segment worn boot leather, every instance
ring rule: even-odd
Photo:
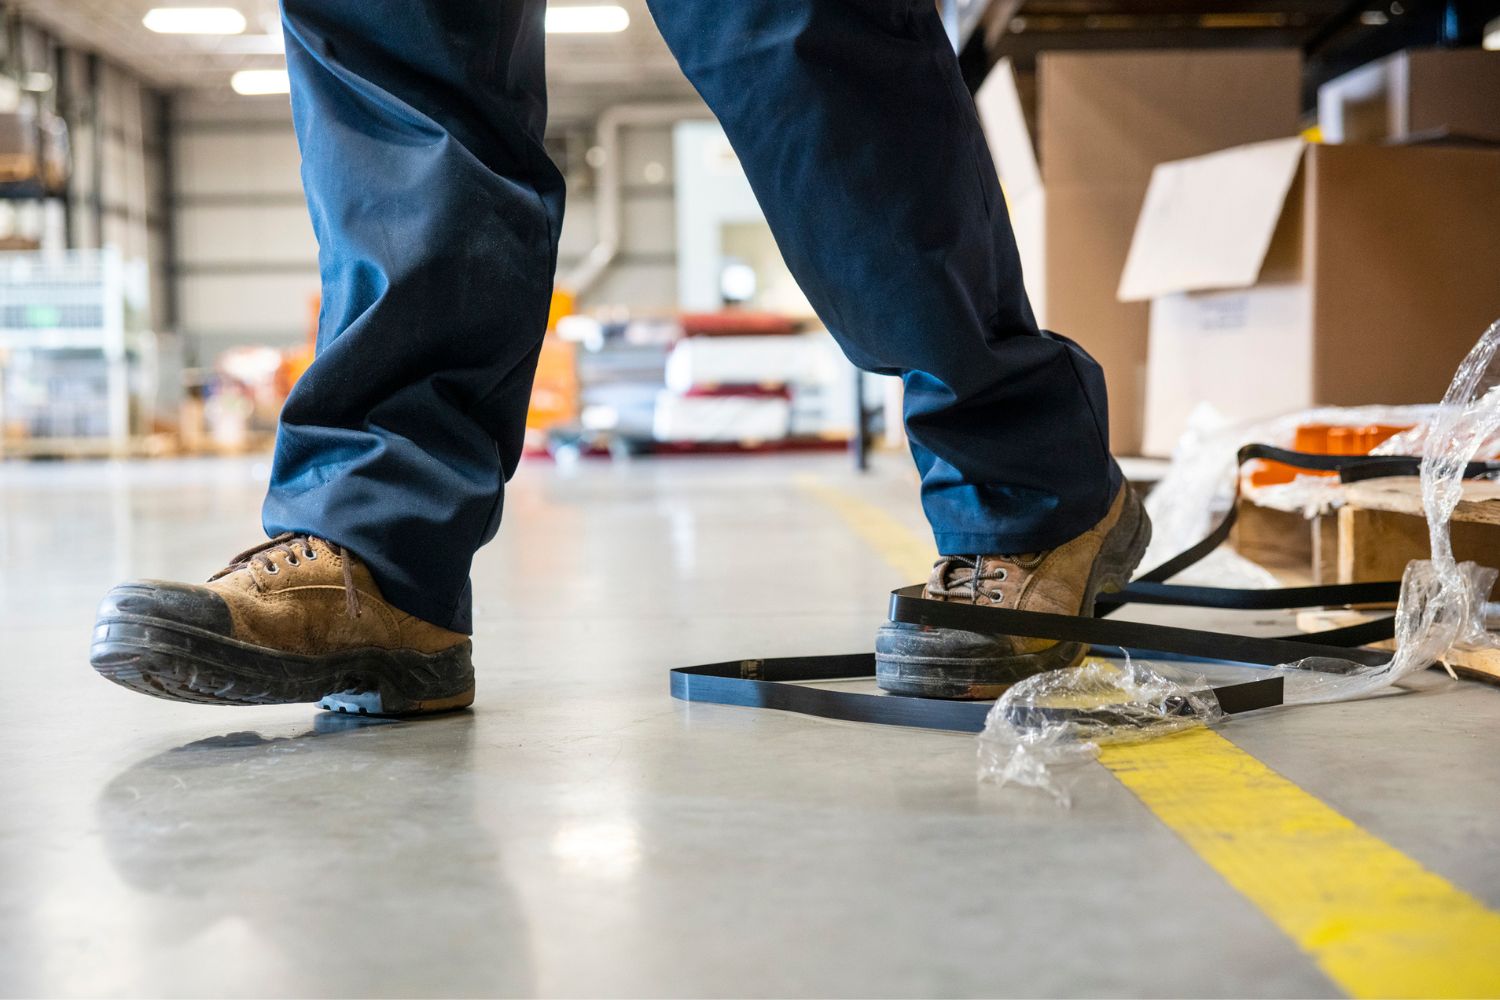
[[[471,704],[474,690],[469,637],[423,621],[388,604],[365,565],[344,548],[314,536],[286,534],[245,551],[202,586],[149,580],[121,584],[110,591],[99,608],[91,657],[94,668],[108,679],[137,691],[175,700],[221,704],[322,703],[325,708],[374,714],[406,714],[446,710]]]
[[[923,594],[928,599],[1075,616],[1091,614],[1096,594],[1123,589],[1144,553],[1151,536],[1150,522],[1135,492],[1123,484],[1105,517],[1092,528],[1061,546],[1045,551],[1019,555],[944,556],[937,561]],[[889,622],[876,635],[877,682],[882,689],[898,694],[961,699],[995,699],[1009,684],[1042,671],[1076,665],[1088,651],[1086,645],[1073,642],[990,634]]]

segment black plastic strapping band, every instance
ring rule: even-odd
[[[889,617],[894,622],[978,632],[1080,642],[1128,651],[1244,664],[1269,665],[1323,659],[1373,666],[1387,662],[1391,654],[1362,646],[1394,637],[1394,619],[1390,617],[1326,631],[1268,638],[1108,619],[1107,614],[1128,603],[1248,610],[1267,610],[1395,602],[1401,589],[1398,581],[1257,590],[1170,585],[1166,581],[1204,558],[1227,539],[1236,519],[1237,502],[1206,538],[1139,577],[1121,592],[1098,597],[1094,617],[1059,615],[925,599],[921,584],[899,589],[891,593]],[[940,700],[809,687],[807,682],[874,677],[874,653],[738,660],[672,670],[671,695],[681,700],[784,710],[833,719],[967,732],[981,732],[992,703]],[[1251,443],[1238,452],[1238,464],[1254,459],[1276,461],[1302,469],[1337,473],[1343,482],[1419,473],[1420,460],[1413,457],[1327,456]],[[1211,689],[1225,713],[1231,715],[1282,704],[1283,678],[1279,675]],[[1471,462],[1464,478],[1500,476],[1500,462]]]
[[[671,695],[679,700],[745,707],[776,709],[837,720],[973,733],[982,732],[993,702],[951,701],[834,690],[805,686],[807,682],[868,678],[876,673],[873,653],[739,660],[671,670]],[[1236,714],[1282,704],[1283,679],[1280,675],[1211,689],[1225,714]]]

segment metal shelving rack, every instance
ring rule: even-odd
[[[38,410],[35,405],[28,414],[27,401],[9,398],[17,356],[25,353],[96,352],[103,370],[104,393],[94,405],[103,411],[105,433],[39,434],[13,441],[9,435],[0,436],[0,455],[89,453],[120,456],[128,453],[132,445],[131,348],[146,349],[127,329],[123,267],[119,254],[114,249],[65,251],[58,253],[8,253],[0,256],[0,382],[0,427],[8,429],[15,421],[26,421]],[[47,398],[43,405],[52,408],[55,402]]]

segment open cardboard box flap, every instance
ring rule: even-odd
[[[993,68],[975,94],[976,108],[1008,201],[1016,201],[1042,190],[1042,179],[1035,148],[1028,130],[1013,67],[1009,59],[1001,59]]]
[[[1028,128],[1013,66],[1003,58],[991,71],[975,95],[976,106],[1001,184],[1022,264],[1023,280],[1038,324],[1047,325],[1045,267],[1045,193],[1035,147]]]
[[[1306,143],[1295,137],[1250,144],[1194,158],[1159,164],[1153,171],[1117,293],[1120,301],[1135,302],[1179,292],[1250,287],[1259,279],[1296,176]]]

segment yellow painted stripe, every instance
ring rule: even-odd
[[[1500,914],[1367,831],[1213,731],[1195,730],[1149,742],[1104,747],[1101,759],[1111,772],[1233,887],[1252,901],[1344,990],[1353,997],[1500,997]]]
[[[1252,902],[1289,937],[1344,991],[1354,997],[1500,997],[1500,914],[1367,831],[1212,730],[1195,730],[1151,741],[1103,748],[1101,762],[1219,875]],[[801,486],[837,512],[894,566],[907,575],[915,571],[918,549],[927,549],[906,527],[884,512],[825,483],[809,479]]]
[[[813,496],[836,513],[892,566],[898,570],[911,582],[926,581],[937,556],[935,546],[930,540],[922,539],[885,511],[862,500],[813,476],[799,476],[796,481],[799,488]]]

